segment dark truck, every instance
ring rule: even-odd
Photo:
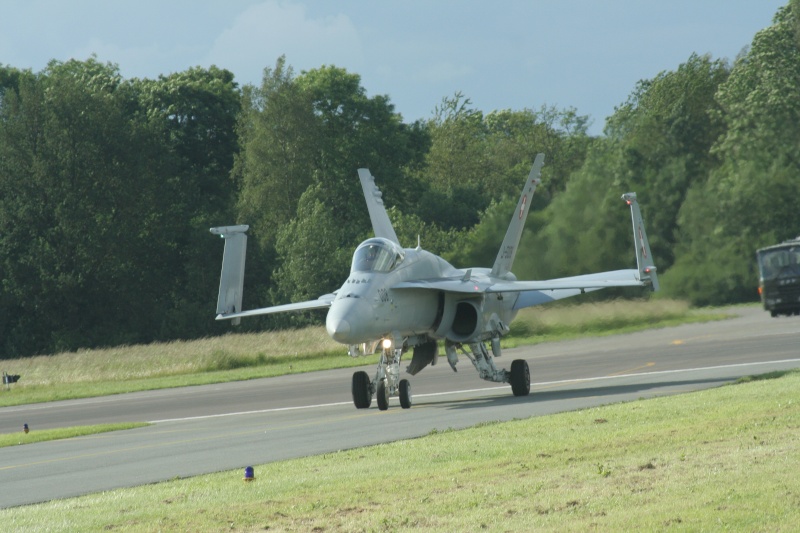
[[[757,250],[756,254],[759,268],[759,293],[765,310],[770,311],[772,318],[782,314],[788,315],[800,315],[800,237],[792,240]]]

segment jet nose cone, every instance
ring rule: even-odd
[[[351,327],[347,320],[334,318],[335,319],[326,320],[326,328],[329,335],[335,340],[343,343],[347,342],[348,337],[351,331]]]

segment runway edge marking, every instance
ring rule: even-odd
[[[747,363],[742,363],[704,367],[624,374],[618,374],[587,378],[577,378],[544,382],[532,383],[531,386],[544,386],[571,383],[578,383],[636,377],[672,374],[686,372],[692,372],[730,368],[791,363],[800,363],[800,359],[788,359],[784,360]],[[343,401],[331,403],[257,410],[179,418],[148,421],[152,425],[161,423],[200,420],[225,417],[279,412],[308,409],[350,405],[351,401]],[[487,391],[503,389],[508,385],[444,392],[421,394],[415,394],[415,398],[426,397],[431,397]]]

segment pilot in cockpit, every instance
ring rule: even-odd
[[[403,258],[402,250],[397,247],[390,242],[380,239],[372,239],[363,243],[355,252],[351,270],[355,272],[387,272],[393,269]]]
[[[373,264],[378,255],[379,247],[375,245],[371,245],[367,247],[367,252],[364,259],[366,261]]]

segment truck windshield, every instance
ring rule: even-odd
[[[758,255],[758,261],[761,280],[767,280],[789,276],[795,276],[800,275],[800,246],[793,245],[782,248],[773,248],[760,251]]]

